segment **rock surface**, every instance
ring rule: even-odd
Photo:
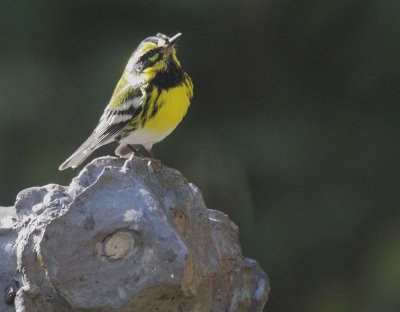
[[[268,278],[256,261],[244,258],[241,253],[237,227],[224,213],[206,208],[200,190],[189,182],[177,171],[146,159],[135,157],[125,160],[105,156],[89,163],[72,182],[70,186],[50,185],[26,189],[19,193],[14,207],[0,207],[0,286],[5,295],[0,300],[0,311],[36,312],[43,311],[205,311],[262,311],[267,300],[269,289]]]

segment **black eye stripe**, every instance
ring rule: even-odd
[[[143,55],[140,57],[139,62],[142,62],[147,60],[161,51],[161,48],[155,48],[157,49],[153,49],[147,52]]]
[[[160,48],[156,48],[146,52],[145,54],[140,57],[134,68],[137,72],[140,72],[144,70],[144,69],[154,65],[159,59],[159,56],[156,60],[152,61],[149,59],[158,53],[160,53],[162,48],[161,46]]]

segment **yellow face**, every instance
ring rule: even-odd
[[[176,56],[176,51],[174,45],[175,41],[171,44],[170,38],[162,34],[157,34],[156,36],[150,37],[141,42],[141,43],[132,55],[126,67],[126,70],[131,73],[138,76],[146,76],[150,78],[160,71],[167,70],[168,63],[174,61],[179,67],[180,64]]]

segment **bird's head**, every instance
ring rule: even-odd
[[[155,36],[149,37],[142,41],[138,47],[133,53],[125,69],[130,73],[137,76],[153,76],[158,72],[167,70],[169,64],[174,63],[180,68],[180,64],[176,56],[175,44],[182,34],[178,33],[171,37],[159,33]]]

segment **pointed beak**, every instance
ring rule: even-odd
[[[181,37],[182,33],[177,33],[177,34],[170,38],[167,43],[165,48],[164,49],[164,54],[166,58],[170,58],[169,57],[172,53],[175,45],[179,38]]]
[[[182,33],[177,33],[177,34],[170,38],[167,44],[167,48],[168,48],[172,46],[174,46],[174,45],[182,35]]]

